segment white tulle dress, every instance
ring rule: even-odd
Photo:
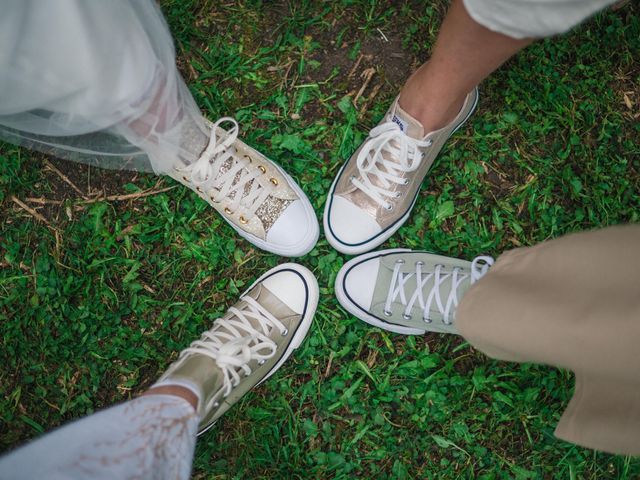
[[[174,47],[168,28],[159,8],[153,0],[0,0],[0,139],[34,148],[56,156],[110,168],[145,170],[160,173],[168,171],[179,156],[191,163],[206,145],[209,131],[199,110],[176,68]]]
[[[195,161],[207,144],[209,129],[176,68],[173,43],[163,16],[153,0],[0,0],[0,139],[69,159],[106,167],[167,172],[180,156],[187,164]],[[0,479],[49,478],[159,478],[187,479],[190,474],[198,419],[192,407],[179,397],[145,396],[81,419],[40,438],[0,458]]]

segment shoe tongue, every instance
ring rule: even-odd
[[[218,172],[214,173],[217,178],[223,175],[234,166],[235,161],[235,157],[230,157],[222,164]],[[242,192],[243,197],[247,196],[251,190],[253,183],[257,180],[253,179],[244,185]],[[233,180],[232,185],[235,186],[239,182],[242,175],[249,173],[245,168],[237,173]],[[229,198],[233,200],[238,192],[234,191],[229,194]]]
[[[263,285],[259,285],[248,294],[253,298],[263,307],[275,317],[281,319],[297,315],[293,310],[292,310],[266,287]]]
[[[250,297],[263,307],[267,311],[277,318],[282,319],[297,315],[293,311],[276,296],[272,293],[262,284],[258,284],[254,288],[247,292],[245,296]],[[250,312],[255,313],[254,308],[247,303],[243,297],[233,306],[242,312]],[[260,322],[251,315],[245,318],[247,322],[256,330],[261,333],[265,333]],[[235,314],[227,312],[223,318],[227,319],[238,318]],[[225,327],[221,327],[225,333],[233,333]],[[246,333],[243,329],[239,329],[242,333]]]
[[[399,100],[397,100],[394,108],[391,113],[391,121],[399,126],[405,134],[412,138],[422,140],[424,137],[424,129],[421,123],[400,107]]]

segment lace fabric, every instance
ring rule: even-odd
[[[43,436],[0,458],[0,479],[30,479],[43,478],[55,480],[143,478],[188,480],[190,477],[198,423],[198,417],[192,406],[184,398],[168,395],[146,395],[109,408],[70,423]]]

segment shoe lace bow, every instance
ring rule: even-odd
[[[245,209],[246,216],[251,217],[272,192],[273,188],[269,182],[262,183],[256,180],[265,172],[257,168],[250,167],[251,160],[247,155],[240,157],[235,149],[234,144],[238,138],[239,126],[236,120],[230,117],[222,117],[213,124],[208,145],[195,163],[188,166],[184,169],[190,173],[189,179],[195,186],[209,192],[211,200],[217,203],[226,198],[233,199],[229,207],[231,211],[235,211],[241,206]],[[220,126],[223,123],[232,123],[232,128],[222,135]],[[223,168],[231,160],[231,166],[221,174]]]
[[[483,277],[494,262],[494,258],[487,256],[478,256],[472,261],[470,273],[466,273],[459,267],[455,267],[449,272],[445,272],[445,265],[437,264],[432,272],[423,272],[424,262],[418,261],[415,265],[415,272],[402,273],[401,269],[405,261],[401,259],[396,261],[383,312],[388,316],[392,315],[392,304],[398,300],[405,308],[403,312],[403,318],[407,320],[412,318],[411,313],[416,301],[423,311],[423,321],[431,324],[430,312],[434,306],[442,316],[442,322],[446,325],[452,325],[455,315],[455,311],[458,304],[458,289],[469,277],[471,285]],[[408,281],[415,276],[416,290],[407,298],[405,287]],[[451,287],[447,298],[443,300],[440,288],[448,279],[451,279]],[[431,280],[433,284],[427,293],[424,289]]]
[[[234,307],[229,308],[230,317],[217,319],[212,329],[203,333],[200,339],[193,342],[181,355],[200,354],[212,358],[223,373],[223,396],[228,396],[233,388],[239,384],[242,372],[246,377],[252,373],[249,363],[255,359],[261,365],[276,354],[277,345],[270,337],[271,332],[276,328],[283,336],[288,333],[286,327],[266,309],[251,297],[247,296],[242,299],[247,304],[241,309]]]
[[[356,159],[359,177],[351,176],[351,183],[385,209],[390,210],[394,207],[388,199],[395,199],[400,197],[400,192],[393,190],[394,184],[405,185],[409,183],[408,178],[402,177],[403,173],[412,172],[418,168],[425,154],[419,149],[428,147],[432,145],[432,140],[418,140],[406,135],[396,123],[389,121],[374,127],[370,132],[369,137],[361,149]]]

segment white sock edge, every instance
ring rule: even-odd
[[[199,387],[198,387],[193,383],[187,380],[179,379],[175,379],[167,378],[156,383],[152,385],[152,386],[149,390],[159,387],[172,386],[177,386],[185,388],[189,390],[196,396],[198,400],[198,404],[197,413],[199,414],[200,407],[202,403],[202,394]]]

